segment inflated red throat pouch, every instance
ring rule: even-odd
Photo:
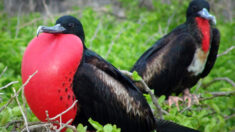
[[[21,72],[22,72],[22,80],[24,84],[28,78],[28,77],[36,71],[38,71],[24,88],[24,92],[27,102],[31,109],[34,114],[42,121],[46,121],[46,116],[45,111],[47,110],[50,118],[53,117],[69,108],[73,104],[76,99],[72,89],[72,84],[74,75],[81,61],[83,52],[83,46],[82,42],[79,37],[71,34],[56,34],[42,33],[37,37],[33,38],[33,40],[29,43],[23,56]],[[69,120],[75,118],[79,101],[78,101],[76,105],[70,110],[62,116],[62,122],[65,123]],[[59,121],[59,118],[56,119]]]

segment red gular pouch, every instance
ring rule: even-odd
[[[82,42],[79,37],[71,34],[57,34],[41,33],[39,36],[34,38],[28,45],[24,54],[22,62],[22,66],[21,70],[22,78],[23,83],[25,83],[29,76],[33,74],[36,71],[38,71],[31,79],[24,89],[24,93],[28,104],[32,111],[37,117],[40,121],[46,122],[46,116],[45,111],[47,110],[50,118],[55,116],[61,113],[67,109],[73,104],[76,99],[72,89],[73,78],[80,63],[82,59],[83,51],[83,46]],[[70,120],[75,118],[79,101],[78,101],[76,105],[70,110],[66,113],[62,115],[62,123],[65,123]],[[54,120],[60,121],[60,119],[58,118]]]

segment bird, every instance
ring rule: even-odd
[[[216,24],[216,18],[209,13],[210,9],[210,6],[208,2],[204,0],[192,0],[189,4],[186,14],[186,22],[178,26],[170,32],[162,37],[158,41],[142,54],[140,58],[136,62],[130,71],[132,72],[136,71],[143,79],[151,89],[154,89],[154,94],[157,96],[165,95],[168,100],[170,106],[175,102],[179,111],[178,101],[183,101],[183,99],[176,96],[170,96],[173,94],[180,95],[178,94],[183,93],[184,102],[188,99],[188,106],[191,106],[192,99],[198,102],[198,100],[195,95],[189,93],[189,89],[195,85],[198,81],[198,80],[207,76],[211,70],[215,63],[219,47],[220,39],[220,33],[218,29],[213,26]],[[138,87],[144,92],[143,87],[137,82],[135,82]]]
[[[82,45],[80,48],[78,56],[78,63],[75,64],[77,68],[72,69],[73,74],[69,84],[64,84],[70,86],[66,93],[66,88],[60,90],[60,92],[48,93],[48,91],[39,91],[44,95],[50,94],[59,98],[62,97],[62,101],[55,104],[59,107],[65,103],[64,100],[77,100],[77,104],[74,108],[77,113],[69,118],[73,118],[72,125],[77,125],[80,123],[89,127],[87,129],[91,131],[95,130],[88,121],[89,118],[99,122],[100,124],[104,125],[108,123],[115,124],[124,132],[148,132],[156,129],[163,132],[172,131],[194,132],[196,130],[182,126],[172,122],[155,118],[152,113],[151,109],[139,88],[136,87],[133,82],[110,63],[93,51],[87,48],[85,44],[85,35],[81,21],[72,16],[66,15],[57,19],[55,26],[50,27],[46,26],[39,26],[36,34],[43,33],[37,36],[39,38],[52,33],[54,36],[63,35],[71,35],[81,39],[75,43],[81,43]],[[41,101],[48,100],[51,98],[39,97],[35,93],[33,97],[27,98],[27,95],[32,95],[31,91],[32,87],[25,87],[26,100],[31,103],[39,98]],[[35,113],[44,113],[42,112],[37,112],[38,108],[36,107],[32,108],[35,115],[41,117]],[[66,45],[69,43],[74,43],[72,39],[70,42],[71,37],[62,45]],[[42,111],[50,107],[45,105]],[[65,69],[62,73],[68,70],[71,73],[71,69]],[[72,64],[60,62],[66,65],[74,65]],[[57,85],[55,85],[51,89],[57,89]],[[61,61],[57,56],[56,61]],[[70,98],[67,94],[68,91],[70,92]],[[31,65],[30,62],[22,62]],[[44,73],[45,79],[48,73]],[[61,95],[62,91],[64,91],[65,95]],[[53,44],[59,41],[56,39]],[[44,56],[46,60],[49,56]],[[50,53],[51,50],[45,51]],[[56,79],[57,75],[52,78]],[[50,83],[49,77],[47,82]],[[37,72],[41,72],[39,68]],[[62,120],[64,118],[69,119],[62,116]],[[57,45],[63,44],[61,42]],[[24,54],[23,61],[24,61],[25,55]],[[61,86],[62,82],[58,84]],[[62,47],[66,49],[66,46]],[[36,52],[32,52],[33,55]],[[25,66],[22,66],[24,70]],[[38,89],[36,86],[34,89]],[[29,106],[33,106],[30,103]],[[70,60],[73,56],[69,58]],[[22,72],[24,74],[23,69]]]

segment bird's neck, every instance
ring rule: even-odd
[[[84,42],[83,43],[83,48],[84,50],[87,49],[87,48]]]
[[[202,39],[201,43],[202,45],[201,44],[202,49],[204,52],[208,52],[208,51],[210,47],[210,24],[208,20],[200,17],[196,17],[195,20],[197,27],[201,33],[202,35]]]

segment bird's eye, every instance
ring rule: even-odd
[[[68,26],[70,27],[74,27],[74,23],[69,23]]]

